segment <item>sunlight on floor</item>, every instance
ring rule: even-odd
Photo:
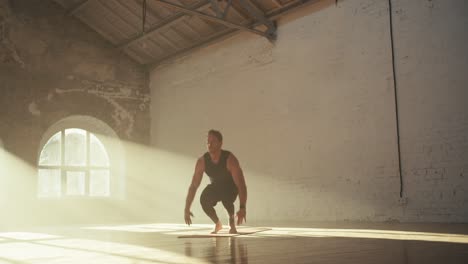
[[[293,228],[271,227],[271,230],[264,231],[248,236],[251,237],[264,237],[287,236],[312,237],[332,237],[355,238],[385,239],[402,240],[433,241],[432,242],[468,243],[468,235],[439,233],[403,231],[364,229],[344,229],[322,228]],[[194,230],[208,233],[212,229],[212,225],[197,224],[190,227],[182,224],[172,224],[167,223],[163,224],[134,225],[124,226],[112,226],[90,227],[88,229],[107,230],[115,230],[133,232],[154,232],[163,233],[169,235],[173,235],[192,234]],[[239,227],[239,230],[250,228],[253,227]],[[228,228],[226,225],[224,228]]]
[[[186,263],[207,264],[205,261],[180,254],[156,248],[146,247],[129,244],[86,239],[62,238],[45,234],[25,233],[0,233],[0,237],[3,241],[0,244],[0,260],[5,261],[12,261],[24,263],[108,263],[116,264],[145,263]]]
[[[411,240],[424,241],[441,242],[464,243],[468,243],[468,235],[452,234],[440,233],[422,232],[402,231],[384,230],[362,229],[338,229],[316,228],[273,228],[272,230],[260,233],[258,235],[277,236],[290,236],[313,237],[332,237],[355,238],[385,239],[402,240]]]
[[[44,233],[24,232],[6,232],[0,233],[0,263],[33,263],[37,264],[48,263],[110,263],[114,264],[147,263],[187,263],[204,264],[209,263],[184,252],[175,252],[162,249],[156,246],[163,234],[166,238],[189,234],[196,232],[208,235],[213,226],[198,224],[189,227],[183,224],[150,224],[84,227],[80,230],[100,230],[108,232],[153,233],[160,233],[151,242],[151,246],[142,246],[134,244],[60,236]],[[259,231],[254,234],[238,236],[248,239],[255,238],[270,238],[274,237],[283,238],[288,237],[333,238],[358,238],[404,240],[459,243],[468,244],[468,235],[440,233],[366,229],[307,228],[285,228],[281,227],[263,228],[241,226],[237,229],[241,232],[250,230]],[[226,241],[230,243],[237,240],[222,240],[208,240],[218,242]],[[191,243],[189,239],[184,245],[185,249]],[[204,239],[204,243],[209,241]]]
[[[38,233],[22,232],[3,232],[5,233],[0,233],[0,239],[5,240],[5,238],[8,238],[18,240],[31,240],[46,239],[61,238],[58,236]]]
[[[186,230],[191,230],[194,228],[212,228],[212,225],[196,224],[190,226],[190,227],[184,224],[167,224],[161,223],[163,224],[149,224],[127,225],[107,226],[85,227],[83,229],[103,230],[122,231],[132,232],[155,233]]]

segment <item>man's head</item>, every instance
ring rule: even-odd
[[[208,131],[207,144],[208,149],[210,153],[214,153],[219,151],[221,149],[222,145],[223,138],[222,134],[219,131],[212,129]]]

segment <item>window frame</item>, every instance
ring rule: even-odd
[[[125,176],[126,166],[124,149],[120,139],[112,128],[102,121],[96,118],[89,116],[75,115],[62,119],[51,125],[43,135],[37,152],[36,171],[36,198],[42,200],[125,200]],[[87,135],[87,141],[91,140],[91,133],[97,138],[104,147],[109,160],[109,166],[89,166],[91,161],[87,160],[88,167],[84,166],[69,166],[63,165],[65,152],[61,149],[61,164],[59,166],[53,165],[39,165],[41,152],[44,147],[50,138],[60,131],[61,135],[61,148],[66,147],[64,139],[66,129],[72,129],[74,128],[85,130]],[[60,169],[61,185],[61,192],[60,196],[39,196],[39,186],[38,175],[39,169]],[[105,196],[99,195],[100,196],[89,195],[89,190],[90,186],[89,175],[94,168],[98,170],[105,168],[109,173],[109,195]],[[85,189],[86,187],[85,195],[66,195],[66,171],[83,171],[86,169]],[[87,152],[91,150],[87,142]],[[89,160],[89,152],[87,156]]]
[[[58,199],[72,197],[83,198],[87,197],[94,198],[106,198],[112,195],[110,184],[112,177],[110,170],[110,159],[108,166],[101,166],[91,165],[90,155],[91,157],[91,135],[97,138],[104,147],[108,160],[109,159],[108,151],[103,143],[98,136],[85,129],[75,127],[65,128],[52,135],[48,140],[60,132],[60,165],[42,165],[38,164],[38,170],[43,169],[51,169],[60,170],[61,191],[59,196],[40,196],[38,191],[38,198],[53,198]],[[66,155],[66,129],[78,129],[84,131],[85,135],[86,147],[85,145],[86,152],[85,165],[65,165]],[[91,195],[90,191],[91,177],[91,170],[101,170],[108,171],[109,175],[109,187],[107,195]],[[71,171],[76,172],[84,172],[85,176],[84,183],[85,188],[83,194],[68,194],[68,176],[67,172]]]

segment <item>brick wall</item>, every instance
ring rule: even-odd
[[[163,153],[160,158],[165,161],[155,165],[155,184],[171,175],[168,185],[189,186],[196,158],[204,152],[205,131],[214,127],[225,133],[225,148],[234,151],[244,168],[249,188],[249,220],[254,221],[298,222],[346,220],[361,221],[467,221],[466,173],[468,160],[466,151],[467,117],[463,101],[467,97],[466,86],[467,46],[466,21],[467,17],[465,1],[393,1],[396,67],[399,108],[404,191],[404,199],[399,199],[400,183],[398,171],[397,142],[388,4],[387,0],[361,0],[357,1],[326,1],[283,18],[279,22],[278,40],[274,43],[247,33],[240,34],[221,43],[153,69],[150,76],[152,145]],[[183,205],[186,187],[174,190],[174,203]],[[203,215],[196,201],[193,208],[199,215]],[[167,166],[169,160],[179,165],[177,169]]]
[[[404,209],[404,219],[410,221],[467,221],[468,217],[466,186],[468,182],[466,175],[468,160],[467,142],[468,136],[468,112],[465,105],[465,100],[468,96],[466,70],[468,66],[468,30],[465,26],[468,22],[468,6],[466,1],[455,0],[447,1],[421,1],[395,1],[395,36],[396,42],[395,49],[401,113],[402,151],[405,192],[408,198],[408,204]]]

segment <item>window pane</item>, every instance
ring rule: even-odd
[[[91,170],[90,173],[90,195],[93,196],[109,196],[110,194],[110,181],[109,170]]]
[[[57,166],[60,165],[61,159],[61,132],[58,132],[48,140],[48,141],[43,148],[40,155],[39,161],[39,165],[53,165]]]
[[[39,169],[38,174],[38,196],[41,197],[57,197],[61,196],[61,174],[60,169]]]
[[[101,142],[95,135],[91,134],[90,143],[90,162],[92,166],[109,166],[109,159],[106,151],[103,144]]]
[[[86,166],[86,131],[81,129],[65,129],[65,165],[70,166]]]
[[[85,193],[85,172],[79,171],[67,171],[66,179],[67,191],[67,195],[84,195]]]

